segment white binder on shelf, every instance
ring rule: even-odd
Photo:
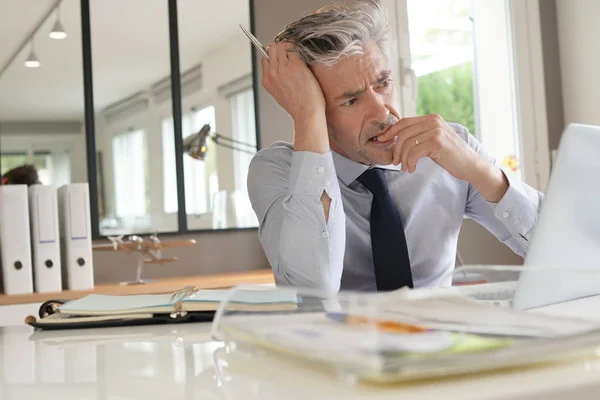
[[[2,268],[2,290],[6,295],[33,293],[32,265],[28,200],[28,191],[26,185],[0,185],[0,257]]]
[[[89,187],[87,183],[75,183],[61,186],[58,191],[59,214],[63,271],[63,288],[74,290],[92,289],[94,284],[91,233],[91,222],[89,204]]]
[[[53,185],[39,185],[29,186],[29,203],[33,259],[34,291],[39,292],[58,292],[62,290],[60,243],[58,221],[57,188]]]

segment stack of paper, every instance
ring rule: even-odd
[[[561,360],[584,354],[596,356],[596,349],[600,344],[600,322],[574,318],[566,318],[501,308],[456,295],[437,295],[401,290],[395,292],[380,294],[340,293],[335,301],[327,298],[325,312],[303,312],[301,305],[297,312],[284,314],[280,313],[230,313],[213,322],[216,339],[236,341],[324,364],[339,372],[345,372],[361,380],[383,382],[461,374]]]
[[[349,312],[355,315],[368,316],[382,320],[388,320],[421,325],[431,329],[445,330],[483,334],[541,337],[554,337],[582,333],[600,329],[600,323],[580,318],[555,317],[539,314],[535,314],[507,308],[498,307],[461,296],[452,294],[445,296],[429,296],[417,291],[399,291],[390,293],[386,300],[378,304],[376,308],[357,308]]]

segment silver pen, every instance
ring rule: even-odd
[[[268,54],[264,46],[248,31],[240,24],[240,27],[250,40],[255,47],[268,59],[270,59]]]

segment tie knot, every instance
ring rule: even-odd
[[[375,168],[367,170],[356,179],[362,184],[375,196],[389,191],[388,188],[387,183],[385,179],[383,170],[378,168]]]

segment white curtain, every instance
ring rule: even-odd
[[[162,120],[162,133],[161,131],[162,140],[163,158],[162,156],[163,170],[163,209],[165,213],[176,213],[178,209],[176,173],[175,160],[175,148],[174,137],[173,118]]]
[[[233,116],[233,139],[246,143],[256,145],[255,115],[254,108],[253,89],[248,89],[231,96]],[[235,185],[236,189],[247,194],[247,179],[249,164],[253,155],[239,151],[234,151],[234,163]]]
[[[117,217],[136,217],[146,215],[146,194],[145,159],[146,148],[145,143],[145,135],[143,130],[137,130],[115,136],[112,140],[113,161],[114,169],[115,199],[115,208]]]
[[[231,196],[236,215],[236,226],[241,227],[258,226],[258,221],[249,201],[247,186],[247,180],[249,165],[253,155],[242,151],[234,151],[233,155],[234,159],[234,167],[235,191]],[[256,140],[255,117],[253,91],[252,89],[247,89],[232,96],[231,98],[233,117],[233,139],[256,146]],[[244,149],[252,150],[250,147],[243,146]]]

